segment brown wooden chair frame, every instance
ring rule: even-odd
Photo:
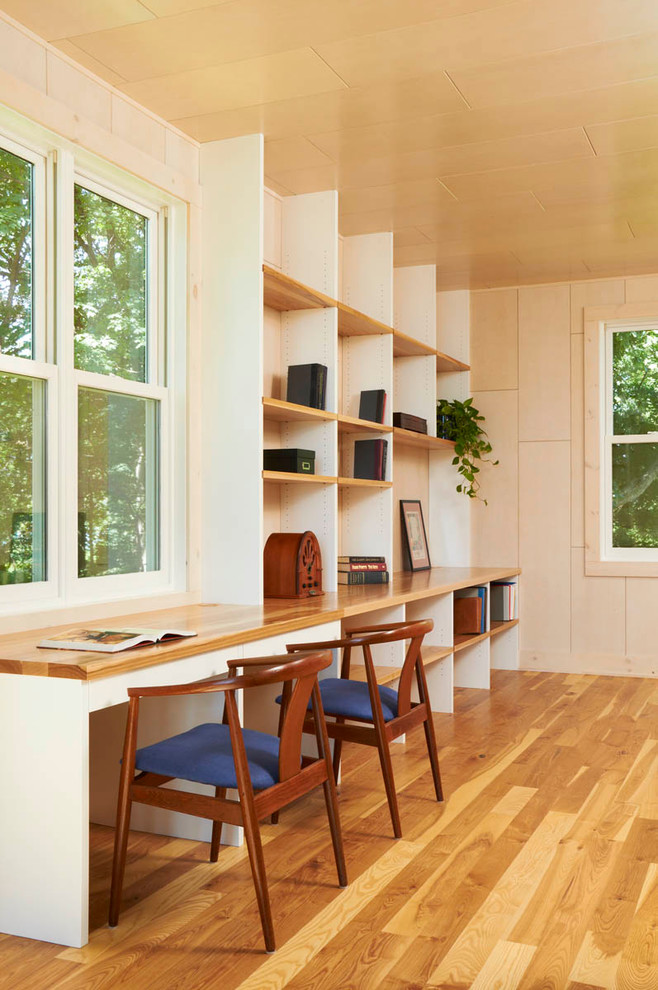
[[[424,636],[433,629],[433,619],[423,619],[418,621],[389,623],[355,628],[348,631],[341,640],[286,645],[290,653],[312,649],[343,649],[340,675],[341,679],[349,679],[352,653],[356,649],[362,649],[369,695],[373,714],[372,720],[350,718],[348,722],[341,715],[333,716],[336,721],[327,721],[328,736],[334,739],[333,767],[335,780],[338,781],[343,741],[377,747],[395,838],[402,835],[389,743],[419,724],[423,724],[437,801],[443,801],[443,794],[434,726],[421,649]],[[384,718],[371,647],[396,641],[410,640],[399,677],[397,716],[387,722]],[[314,718],[307,716],[304,732],[314,732]],[[414,678],[420,700],[416,703],[410,699]],[[284,687],[281,718],[290,695]]]
[[[347,885],[342,839],[328,737],[316,673],[331,664],[331,653],[307,650],[301,658],[288,655],[228,661],[229,672],[237,667],[264,668],[241,676],[226,676],[181,685],[128,688],[129,706],[119,790],[109,920],[112,927],[118,924],[132,802],[136,802],[209,819],[213,822],[210,862],[218,860],[222,822],[242,826],[245,834],[266,949],[274,952],[275,941],[259,825],[260,821],[318,786],[323,787],[339,882],[342,887]],[[228,723],[238,786],[239,801],[226,799],[226,788],[216,788],[214,797],[162,787],[173,778],[145,772],[135,772],[140,697],[183,696],[223,692],[225,699],[223,723]],[[283,681],[289,701],[280,733],[279,754],[279,783],[255,793],[250,776],[235,692]],[[310,699],[312,705],[314,728],[318,749],[318,758],[301,755],[302,732]]]

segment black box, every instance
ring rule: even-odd
[[[264,470],[309,474],[315,474],[315,451],[296,448],[285,448],[283,449],[264,449],[263,454],[263,464]]]
[[[393,426],[424,434],[428,432],[426,419],[410,414],[399,412],[393,412]]]
[[[327,367],[317,363],[288,366],[287,389],[286,401],[293,403],[319,409],[325,409],[326,393]]]

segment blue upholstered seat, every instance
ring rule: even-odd
[[[326,714],[373,721],[372,707],[367,683],[339,678],[327,678],[319,681],[323,708]],[[396,691],[386,686],[379,686],[379,692],[381,699],[384,720],[388,722],[396,717],[398,713],[398,696]]]
[[[138,750],[136,756],[136,770],[143,771],[226,788],[237,788],[237,780],[228,725],[207,723],[180,734]],[[276,784],[279,779],[279,742],[278,738],[254,730],[242,729],[252,783],[254,790],[261,790]]]

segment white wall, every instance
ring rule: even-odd
[[[483,490],[490,504],[473,506],[472,537],[473,564],[519,565],[523,569],[520,592],[521,666],[534,669],[652,675],[658,671],[658,578],[586,577],[584,573],[583,306],[655,300],[658,314],[658,276],[643,276],[472,292],[471,298],[471,348],[472,386],[476,404],[486,418],[486,427],[501,464],[483,473]]]

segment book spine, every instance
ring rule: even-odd
[[[337,557],[338,563],[385,563],[385,557],[374,555],[369,556],[365,555],[348,555]]]
[[[385,481],[386,479],[387,460],[388,442],[387,440],[382,440],[382,462],[381,475],[380,480]]]
[[[363,572],[370,572],[372,571],[379,572],[387,570],[386,562],[378,563],[360,563],[338,564],[338,571],[346,573]]]
[[[364,572],[338,573],[338,583],[349,585],[376,584],[385,584],[389,583],[389,571],[380,571],[378,572]]]

